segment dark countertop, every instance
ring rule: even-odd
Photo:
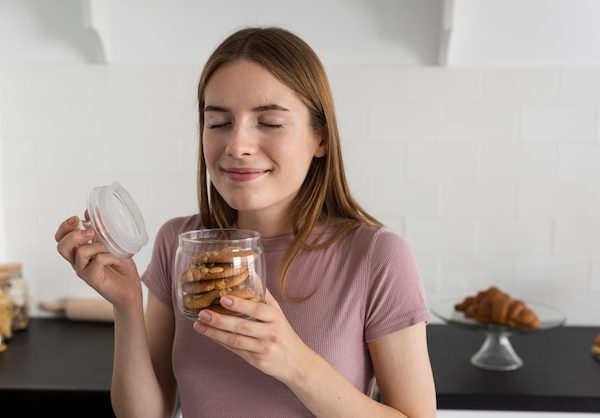
[[[64,319],[32,318],[28,329],[14,334],[12,339],[8,341],[8,349],[0,355],[0,403],[3,411],[16,411],[15,416],[31,416],[38,413],[44,416],[77,417],[107,417],[114,416],[110,401],[110,387],[112,371],[113,349],[113,324],[68,321]]]
[[[437,391],[438,408],[445,409],[548,411],[600,412],[600,363],[591,358],[590,351],[593,337],[600,332],[600,327],[584,327],[568,326],[529,335],[514,335],[510,340],[515,350],[524,361],[524,366],[514,371],[500,372],[478,369],[468,362],[484,341],[484,333],[449,325],[429,324],[428,329],[428,343]],[[109,323],[78,322],[61,319],[32,318],[29,329],[17,333],[8,343],[8,350],[0,355],[0,406],[22,412],[20,416],[30,416],[35,412],[51,416],[72,417],[114,417],[110,403],[110,388],[113,354],[113,325]]]
[[[493,371],[481,369],[470,364],[470,358],[483,344],[486,333],[453,325],[429,324],[428,329],[428,343],[440,409],[457,409],[545,411],[600,412],[600,364],[590,354],[594,336],[600,333],[600,327],[565,326],[532,334],[511,336],[510,341],[514,349],[525,363],[521,368],[511,371]]]

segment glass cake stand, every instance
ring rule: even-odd
[[[537,314],[540,320],[540,327],[536,329],[515,328],[492,324],[484,324],[465,317],[463,312],[455,310],[454,306],[461,301],[453,300],[440,301],[430,308],[432,313],[447,323],[478,331],[484,331],[486,335],[483,345],[471,358],[470,363],[477,367],[489,370],[503,371],[516,370],[524,364],[523,360],[517,355],[510,342],[509,337],[513,335],[523,335],[536,333],[561,326],[566,322],[566,316],[558,309],[538,303],[525,301],[523,302]]]

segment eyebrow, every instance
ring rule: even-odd
[[[289,111],[289,109],[277,104],[266,104],[268,105],[263,105],[252,108],[252,111],[257,112],[268,111],[272,110],[285,111]],[[207,105],[204,108],[204,112],[230,112],[227,108],[219,106]]]

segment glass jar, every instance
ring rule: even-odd
[[[0,272],[0,353],[6,349],[4,342],[12,337],[12,304],[8,295],[4,290],[6,288],[9,276],[6,273]]]
[[[149,240],[142,214],[136,203],[129,193],[117,181],[112,184],[93,188],[89,194],[87,208],[89,219],[81,222],[84,228],[93,230],[97,239],[114,255],[121,258],[131,257],[139,251]]]
[[[10,299],[12,306],[12,331],[19,331],[27,329],[29,324],[30,303],[29,290],[29,286],[22,273],[22,263],[5,263],[0,265],[0,272],[9,276],[4,287],[4,291]]]
[[[266,283],[264,253],[259,234],[254,231],[235,229],[206,229],[186,232],[179,235],[179,242],[176,254],[174,274],[177,280],[177,301],[179,310],[189,319],[196,320],[201,309],[209,309],[223,314],[238,315],[220,305],[220,297],[227,295],[232,295],[258,302],[264,302],[265,287]]]

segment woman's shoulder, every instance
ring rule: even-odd
[[[348,234],[347,241],[354,249],[358,249],[366,254],[374,255],[379,258],[383,257],[403,255],[411,255],[412,252],[408,243],[401,235],[388,226],[384,225],[376,225],[362,224]]]
[[[402,237],[391,228],[385,225],[377,225],[367,224],[363,223],[351,231],[349,235],[354,239],[363,240],[371,243],[383,240],[384,241],[390,240],[393,241],[404,241]]]

